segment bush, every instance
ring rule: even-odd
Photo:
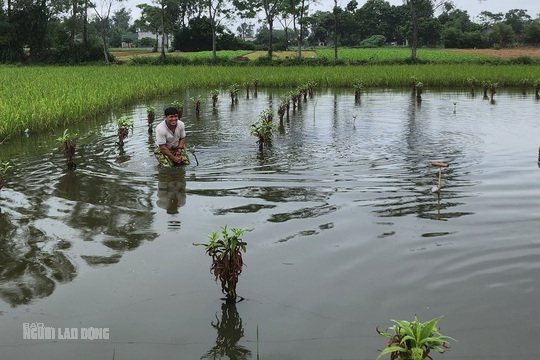
[[[386,41],[386,37],[382,35],[374,35],[370,37],[362,41],[361,40],[360,46],[365,47],[382,47],[385,45]]]

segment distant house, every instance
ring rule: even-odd
[[[142,31],[139,29],[137,29],[137,32],[128,34],[122,36],[122,45],[121,43],[122,48],[127,48],[136,47],[139,41],[145,38],[151,39],[155,41],[157,40],[157,48],[161,50],[162,38],[161,34],[156,35],[156,34],[149,31]],[[173,38],[173,34],[165,34],[165,48],[168,49],[172,47]]]

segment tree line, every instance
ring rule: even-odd
[[[311,11],[316,0],[153,0],[152,4],[137,5],[142,13],[138,19],[131,19],[131,11],[122,6],[122,0],[0,0],[0,63],[63,63],[74,64],[104,60],[108,64],[111,60],[109,47],[120,47],[123,41],[138,46],[151,46],[164,57],[167,51],[189,51],[212,50],[215,59],[218,50],[265,49],[270,59],[274,50],[294,48],[301,59],[303,47],[332,46],[337,50],[338,46],[357,47],[370,47],[390,45],[406,45],[412,47],[411,57],[415,60],[417,47],[476,48],[499,48],[520,45],[540,45],[540,17],[533,18],[523,9],[513,9],[504,14],[484,11],[474,20],[466,11],[456,8],[452,1],[416,0],[404,0],[401,5],[392,5],[384,0],[367,0],[361,7],[356,0],[352,0],[342,9],[335,0],[331,11]],[[147,31],[155,34],[155,39],[130,39],[128,35],[137,31]],[[166,38],[169,34],[174,39],[171,48],[167,47]],[[233,18],[238,26],[235,30],[228,27]],[[255,32],[255,21],[261,26]]]

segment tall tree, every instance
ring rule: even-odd
[[[308,11],[310,5],[316,2],[316,0],[300,0],[295,12],[298,19],[299,27],[299,32],[297,37],[298,45],[298,58],[302,58],[302,43],[304,39],[305,19],[307,15]]]
[[[144,4],[140,4],[136,6],[141,10],[141,17],[134,22],[135,26],[140,29],[147,30],[155,34],[156,38],[155,39],[153,51],[156,52],[158,51],[158,35],[161,28],[161,9],[155,6]]]
[[[432,18],[435,10],[439,7],[446,4],[450,5],[453,2],[449,1],[435,0],[403,0],[405,5],[409,7],[412,23],[411,55],[411,58],[414,62],[417,58],[417,52],[419,32],[419,21],[425,19]]]
[[[102,40],[102,45],[105,62],[108,66],[110,63],[108,47],[108,39],[109,33],[111,26],[111,12],[114,5],[123,1],[124,0],[99,0],[99,4],[94,8],[97,19],[98,19],[100,35]]]
[[[217,27],[223,18],[229,17],[230,10],[227,6],[227,0],[206,0],[207,8],[211,25],[212,35],[212,58],[215,60],[217,57],[216,49],[217,45]]]
[[[255,18],[255,17],[259,11],[263,11],[265,18],[265,23],[267,24],[269,32],[268,52],[268,56],[271,60],[273,49],[273,29],[274,21],[286,4],[286,0],[233,0],[233,4],[242,15],[248,18]]]

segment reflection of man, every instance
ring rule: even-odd
[[[178,119],[178,110],[174,107],[167,107],[164,112],[165,118],[162,122],[158,124],[155,130],[156,140],[156,148],[154,152],[159,163],[164,167],[170,168],[175,165],[186,164],[190,164],[189,159],[184,151],[186,133],[184,123]]]
[[[185,173],[183,172],[172,171],[160,174],[159,173],[157,197],[158,195],[157,205],[161,208],[166,209],[168,214],[178,214],[178,208],[185,205],[186,201],[186,188]]]

